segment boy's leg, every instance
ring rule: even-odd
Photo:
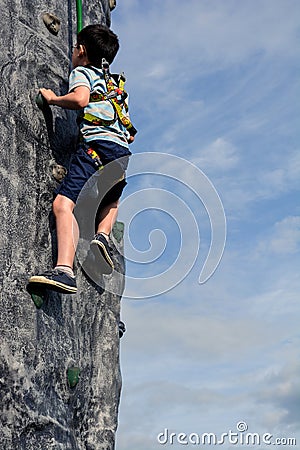
[[[78,225],[73,213],[75,203],[67,197],[66,197],[58,193],[53,203],[53,210],[56,220],[57,241],[58,251],[57,266],[66,266],[72,269],[79,236],[79,232]]]
[[[99,233],[103,233],[107,236],[109,235],[117,218],[118,212],[119,200],[118,200],[114,202],[113,202],[106,206],[104,206],[99,215],[99,223],[97,229],[97,234]]]
[[[78,226],[73,213],[76,201],[86,183],[95,173],[97,169],[93,160],[86,152],[84,147],[81,143],[75,152],[72,156],[68,173],[59,187],[56,191],[57,195],[53,203],[53,210],[56,220],[58,255],[57,263],[55,268],[40,275],[32,276],[29,280],[29,285],[40,285],[63,292],[74,293],[77,291],[76,282],[73,271],[73,266],[79,234]]]
[[[58,194],[53,203],[53,210],[56,220],[58,255],[57,263],[55,268],[40,275],[32,276],[29,280],[29,286],[33,287],[39,285],[66,293],[75,293],[77,290],[76,283],[73,271],[73,265],[79,233],[77,223],[73,214],[75,203],[68,198],[60,194]]]
[[[111,232],[117,217],[119,201],[118,199],[102,207],[97,217],[98,225],[96,234],[90,245],[93,257],[88,258],[85,267],[85,269],[88,275],[100,273],[108,274],[112,273],[114,266],[108,243],[109,235]]]
[[[106,193],[100,204],[96,219],[98,224],[96,234],[90,245],[92,254],[93,254],[97,261],[93,264],[96,270],[98,265],[99,272],[110,274],[114,269],[114,265],[108,242],[109,236],[116,221],[118,212],[119,202],[123,190],[126,184],[126,181],[123,172],[123,177],[116,182]],[[112,172],[116,180],[116,176],[120,177],[120,167],[117,173]]]

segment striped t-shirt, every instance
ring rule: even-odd
[[[102,126],[95,125],[82,119],[80,125],[80,131],[85,141],[89,142],[93,140],[109,140],[128,148],[128,144],[127,139],[129,134],[124,126],[120,122],[115,114],[114,106],[108,101],[102,101],[98,102],[90,102],[84,109],[84,114],[90,114],[101,119],[110,121],[115,117],[115,121],[109,125]],[[107,92],[107,89],[102,70],[99,68],[92,66],[79,66],[73,69],[69,77],[69,92],[73,91],[76,87],[85,86],[89,88],[91,94],[96,93],[103,93]]]

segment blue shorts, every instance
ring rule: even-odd
[[[61,184],[55,191],[55,195],[60,194],[72,200],[75,204],[84,187],[88,188],[87,182],[94,174],[98,179],[98,187],[102,188],[103,194],[99,196],[102,206],[113,202],[119,199],[126,184],[125,173],[131,153],[127,148],[115,143],[111,141],[99,140],[88,143],[80,142],[77,147],[76,152],[72,155],[68,172]],[[91,155],[87,153],[87,150],[92,148],[96,152],[104,167],[103,170],[99,170],[99,164]]]

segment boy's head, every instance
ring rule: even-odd
[[[97,67],[101,67],[102,58],[105,58],[110,65],[115,57],[119,49],[119,43],[117,35],[110,30],[107,26],[99,24],[89,25],[84,28],[78,33],[77,40],[77,45],[83,45],[85,48],[88,60],[93,65]]]

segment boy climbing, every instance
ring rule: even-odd
[[[96,229],[96,234],[90,244],[90,248],[97,257],[96,262],[102,273],[112,273],[114,266],[108,243],[110,234],[117,217],[119,200],[126,183],[124,174],[131,154],[127,144],[133,142],[136,131],[130,121],[127,113],[122,112],[126,106],[124,102],[126,94],[123,88],[124,80],[121,75],[119,83],[109,74],[109,66],[115,58],[119,48],[118,38],[107,26],[97,24],[87,26],[79,32],[72,56],[73,69],[69,78],[69,90],[66,95],[58,96],[50,89],[40,88],[40,93],[48,104],[68,109],[81,110],[78,122],[80,135],[76,151],[72,156],[68,173],[56,191],[56,196],[53,203],[53,211],[56,221],[56,226],[58,253],[56,265],[52,270],[47,271],[40,275],[32,276],[29,280],[29,285],[41,285],[46,288],[68,293],[75,293],[77,289],[73,268],[74,259],[79,236],[78,224],[73,213],[78,197],[85,184],[97,171],[99,166],[118,165],[117,177],[110,185],[110,189],[105,194],[101,201],[100,208],[97,215],[98,223]]]

